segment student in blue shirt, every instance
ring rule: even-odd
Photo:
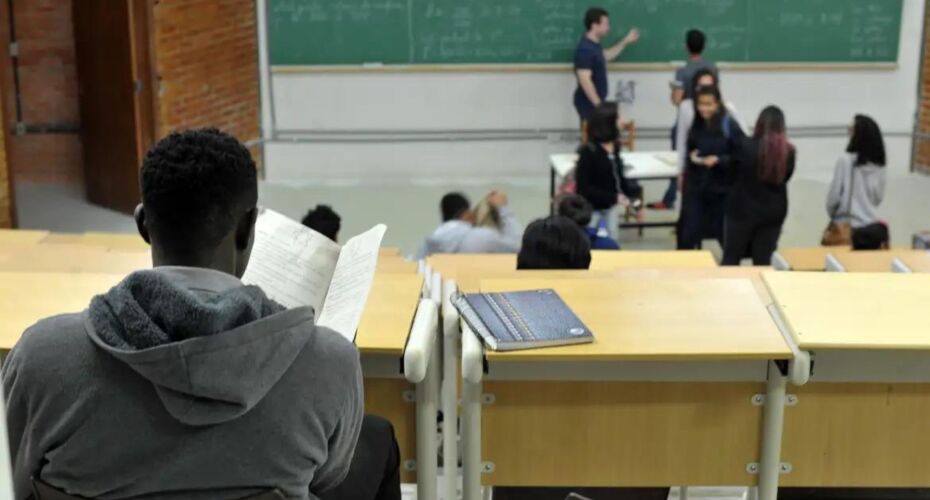
[[[602,48],[601,41],[608,35],[610,27],[608,12],[602,8],[592,7],[587,10],[584,18],[585,34],[580,40],[575,52],[574,67],[578,85],[574,94],[574,105],[581,121],[582,135],[582,142],[586,142],[586,123],[590,115],[599,104],[604,101],[608,93],[607,62],[616,59],[628,45],[636,42],[639,38],[639,30],[633,29],[619,42],[607,49]]]
[[[589,239],[592,250],[620,250],[618,242],[609,237],[607,229],[606,220],[602,219],[602,223],[595,227],[589,227],[593,216],[593,209],[590,203],[582,197],[578,195],[570,195],[565,197],[559,202],[558,209],[558,214],[571,220],[577,224],[585,233]]]

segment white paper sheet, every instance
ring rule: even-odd
[[[256,225],[255,239],[248,267],[242,278],[243,283],[257,285],[271,298],[287,308],[311,305],[319,318],[340,254],[340,247],[324,236],[270,209],[261,209]]]
[[[322,310],[317,323],[340,333],[350,340],[354,340],[357,329],[372,286],[379,256],[380,245],[386,230],[386,225],[377,225],[368,231],[349,240],[342,248]]]

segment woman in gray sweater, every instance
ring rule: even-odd
[[[886,180],[885,168],[886,160],[884,144],[880,128],[874,120],[864,115],[856,115],[851,130],[851,138],[845,154],[841,156],[837,162],[833,178],[828,192],[826,206],[828,215],[834,223],[849,223],[854,230],[879,222],[878,207],[881,203],[884,195]]]

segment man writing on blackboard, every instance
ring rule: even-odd
[[[574,104],[581,120],[582,136],[582,142],[586,142],[586,121],[595,108],[606,98],[608,91],[607,62],[616,59],[628,45],[636,42],[639,38],[639,31],[634,28],[618,43],[606,49],[602,47],[600,42],[608,33],[610,28],[608,12],[602,8],[592,7],[585,12],[584,23],[586,32],[580,41],[576,50],[574,62],[574,67],[578,85],[574,95]]]

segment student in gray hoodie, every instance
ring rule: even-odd
[[[878,207],[883,199],[886,182],[886,160],[884,144],[880,128],[874,120],[864,115],[856,115],[851,129],[851,137],[845,154],[841,156],[837,162],[833,178],[829,188],[826,204],[827,213],[834,223],[848,223],[855,230],[879,222]]]
[[[362,424],[363,392],[358,350],[340,334],[314,325],[314,312],[309,306],[286,310],[254,286],[244,286],[238,279],[246,269],[254,236],[257,196],[256,167],[247,149],[235,139],[212,128],[172,134],[155,145],[146,156],[141,169],[143,201],[134,214],[141,236],[151,244],[155,270],[133,273],[107,293],[94,298],[86,311],[47,318],[28,329],[9,355],[2,370],[17,499],[29,498],[33,477],[71,495],[104,499],[139,497],[158,499],[239,499],[278,488],[287,498],[312,499],[340,485],[349,472]],[[376,484],[381,478],[383,469],[353,475]],[[345,485],[350,491],[366,485]]]
[[[496,211],[496,227],[475,226],[476,214],[470,207],[468,199],[462,193],[448,193],[442,199],[440,205],[443,222],[426,240],[415,258],[422,259],[437,253],[516,253],[520,250],[523,228],[508,205],[508,198],[503,192],[494,191],[487,196],[486,200],[491,209]]]

